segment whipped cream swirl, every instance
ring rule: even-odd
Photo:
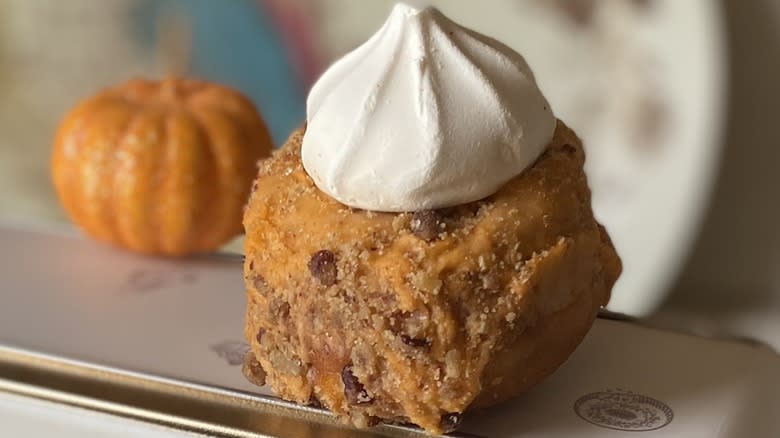
[[[302,145],[302,161],[307,172],[322,191],[344,204],[361,209],[392,212],[434,209],[472,202],[489,196],[533,163],[552,138],[557,121],[523,57],[499,42],[458,25],[433,8],[420,10],[398,3],[382,27],[366,42],[334,63],[313,86],[307,101],[307,126]]]

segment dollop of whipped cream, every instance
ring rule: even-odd
[[[366,42],[334,63],[313,86],[307,101],[307,126],[302,145],[302,161],[304,167],[319,189],[344,204],[361,209],[390,212],[428,210],[469,203],[489,196],[533,163],[551,140],[557,121],[522,56],[499,42],[458,25],[433,8],[420,10],[398,3],[382,27]]]

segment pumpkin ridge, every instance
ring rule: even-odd
[[[263,144],[259,139],[271,139],[270,133],[264,123],[257,123],[262,120],[258,111],[240,120],[239,124],[243,129],[238,130],[241,137],[241,144],[245,149],[243,157],[249,155],[255,157],[253,160],[246,160],[238,164],[246,173],[247,178],[253,183],[248,186],[244,187],[241,206],[237,211],[236,231],[234,232],[238,235],[244,234],[243,219],[244,208],[247,206],[254,182],[257,175],[259,160],[268,158],[273,150],[272,139],[270,143],[271,148],[268,154],[263,154]],[[254,108],[250,101],[250,107]]]
[[[214,158],[212,162],[215,178],[213,186],[215,193],[215,199],[217,203],[213,211],[222,213],[210,216],[211,226],[204,232],[202,242],[203,246],[212,246],[212,242],[231,237],[237,234],[230,224],[235,221],[230,191],[226,184],[230,184],[230,172],[234,177],[241,174],[240,169],[233,165],[223,166],[222,160],[226,157],[231,161],[235,161],[237,156],[242,155],[240,150],[224,151],[225,145],[229,147],[234,145],[234,141],[220,137],[225,130],[237,130],[228,122],[232,117],[213,106],[208,108],[196,107],[191,108],[191,114],[199,123],[203,130],[211,156]],[[214,119],[215,115],[221,119]]]
[[[257,173],[260,161],[269,157],[273,150],[273,144],[268,154],[263,154],[263,145],[260,139],[270,139],[270,133],[263,122],[259,112],[247,115],[236,115],[227,108],[219,105],[209,106],[203,106],[199,108],[202,111],[212,111],[220,113],[226,118],[237,118],[242,129],[238,130],[243,142],[239,143],[246,148],[251,148],[256,149],[247,152],[256,152],[259,157],[252,162],[247,168],[253,179],[257,177]],[[254,106],[248,99],[243,99],[252,110]],[[247,191],[247,201],[248,199],[249,191]]]
[[[172,234],[179,230],[179,220],[185,212],[181,211],[178,204],[171,208],[172,203],[180,202],[176,198],[179,194],[174,185],[177,181],[172,178],[173,167],[183,165],[177,162],[176,157],[178,150],[175,137],[172,133],[172,113],[162,115],[163,135],[159,143],[162,147],[158,154],[163,160],[157,164],[156,180],[160,182],[152,197],[158,226],[157,233],[157,246],[159,250],[165,253],[175,252],[182,239],[177,235]]]
[[[68,216],[74,221],[78,221],[81,215],[77,203],[73,202],[73,198],[72,191],[66,189],[69,185],[68,181],[73,180],[73,166],[63,164],[72,160],[67,152],[68,144],[77,142],[74,138],[83,128],[85,115],[79,114],[80,118],[76,118],[76,114],[67,116],[63,122],[63,126],[76,125],[76,128],[71,128],[71,130],[60,129],[55,138],[55,146],[51,161],[52,177],[60,202]]]
[[[190,108],[186,108],[183,115],[194,128],[198,135],[198,139],[201,151],[194,157],[193,166],[200,164],[204,173],[202,179],[196,180],[197,190],[194,190],[198,198],[195,202],[196,206],[202,207],[193,213],[191,233],[189,240],[191,249],[196,252],[203,252],[213,248],[224,241],[224,237],[214,225],[221,209],[214,206],[214,201],[221,198],[218,191],[221,176],[217,164],[217,157],[213,148],[211,136],[208,130]]]
[[[217,244],[207,240],[209,231],[213,229],[214,218],[220,209],[213,204],[219,197],[214,187],[217,182],[217,173],[215,167],[215,159],[213,151],[210,145],[210,139],[206,130],[188,105],[182,105],[180,113],[197,133],[197,142],[200,146],[201,152],[194,156],[192,167],[194,169],[199,159],[202,163],[201,165],[205,171],[202,179],[193,181],[196,194],[195,205],[202,207],[193,212],[190,224],[190,232],[186,242],[190,252],[203,252],[213,248]],[[188,86],[198,85],[198,81],[189,81]]]
[[[262,121],[262,117],[259,111],[252,101],[240,95],[232,95],[229,100],[225,99],[220,99],[216,89],[205,88],[190,96],[187,101],[193,111],[198,110],[213,111],[218,112],[230,119],[238,120],[245,128],[259,125],[265,132],[268,138],[267,128]],[[231,91],[226,87],[221,87],[220,92]]]
[[[215,194],[212,201],[211,207],[203,222],[208,224],[198,243],[198,244],[207,247],[211,246],[210,243],[229,232],[223,223],[230,222],[230,213],[226,208],[229,204],[223,193],[223,187],[226,175],[222,171],[219,155],[221,143],[216,143],[222,140],[211,131],[214,129],[209,115],[214,112],[212,107],[207,108],[195,107],[190,107],[190,114],[195,119],[202,130],[206,140],[207,148],[211,157],[213,157],[212,164],[214,178],[212,182],[211,187]],[[239,172],[234,172],[235,177]]]
[[[186,84],[187,94],[186,93],[187,102],[193,96],[209,88],[209,84],[206,82],[198,80],[187,80],[185,86]],[[225,88],[220,86],[220,90],[223,90]]]
[[[84,212],[84,218],[90,225],[86,230],[100,240],[114,243],[116,239],[113,234],[108,216],[109,212],[105,207],[111,204],[112,193],[105,187],[106,181],[111,179],[107,171],[107,164],[111,161],[117,138],[123,131],[124,127],[131,115],[122,106],[110,106],[100,114],[99,122],[91,124],[84,134],[84,141],[80,151],[80,164],[77,168],[80,183],[77,192],[77,200]]]
[[[55,152],[52,159],[53,179],[60,200],[68,216],[74,221],[79,223],[86,220],[86,213],[83,208],[83,204],[79,201],[78,190],[73,190],[73,186],[78,184],[78,166],[71,163],[77,163],[85,134],[94,116],[94,106],[100,107],[103,102],[101,98],[94,98],[84,102],[69,112],[55,137]],[[72,143],[74,150],[70,155],[67,150]]]
[[[117,171],[116,179],[117,203],[114,207],[118,212],[119,229],[130,243],[129,247],[144,252],[159,252],[157,237],[159,227],[156,215],[157,203],[155,194],[159,191],[160,173],[160,152],[156,145],[164,135],[163,118],[158,110],[147,110],[136,113],[134,124],[128,128],[129,135],[121,150],[126,159],[120,161],[120,167]]]
[[[122,146],[124,142],[130,134],[129,128],[132,124],[136,117],[135,113],[130,112],[128,117],[121,129],[117,139],[114,143],[114,147],[110,152],[106,165],[106,171],[109,196],[104,201],[103,209],[104,219],[107,223],[107,227],[117,244],[122,245],[127,245],[128,243],[124,238],[123,234],[119,228],[117,213],[114,205],[117,201],[116,191],[117,169],[121,156]],[[125,108],[126,112],[131,109]]]

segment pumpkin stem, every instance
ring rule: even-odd
[[[178,81],[176,77],[171,75],[164,78],[160,83],[160,97],[166,100],[171,100],[175,99],[179,97],[179,92]]]
[[[163,74],[167,76],[186,76],[191,67],[192,57],[192,19],[185,10],[167,10],[157,18],[157,55],[159,64]]]

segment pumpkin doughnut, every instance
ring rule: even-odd
[[[536,163],[484,200],[446,209],[408,213],[381,213],[350,208],[320,192],[302,166],[300,153],[304,129],[296,131],[271,158],[263,162],[243,220],[246,229],[244,270],[248,297],[245,334],[252,347],[249,359],[262,367],[273,390],[283,398],[300,403],[319,403],[356,425],[367,426],[378,420],[415,423],[435,433],[454,429],[467,409],[486,407],[522,393],[561,365],[587,332],[621,271],[621,263],[605,231],[595,220],[590,205],[590,193],[583,170],[584,154],[579,138],[559,120],[552,140]]]

